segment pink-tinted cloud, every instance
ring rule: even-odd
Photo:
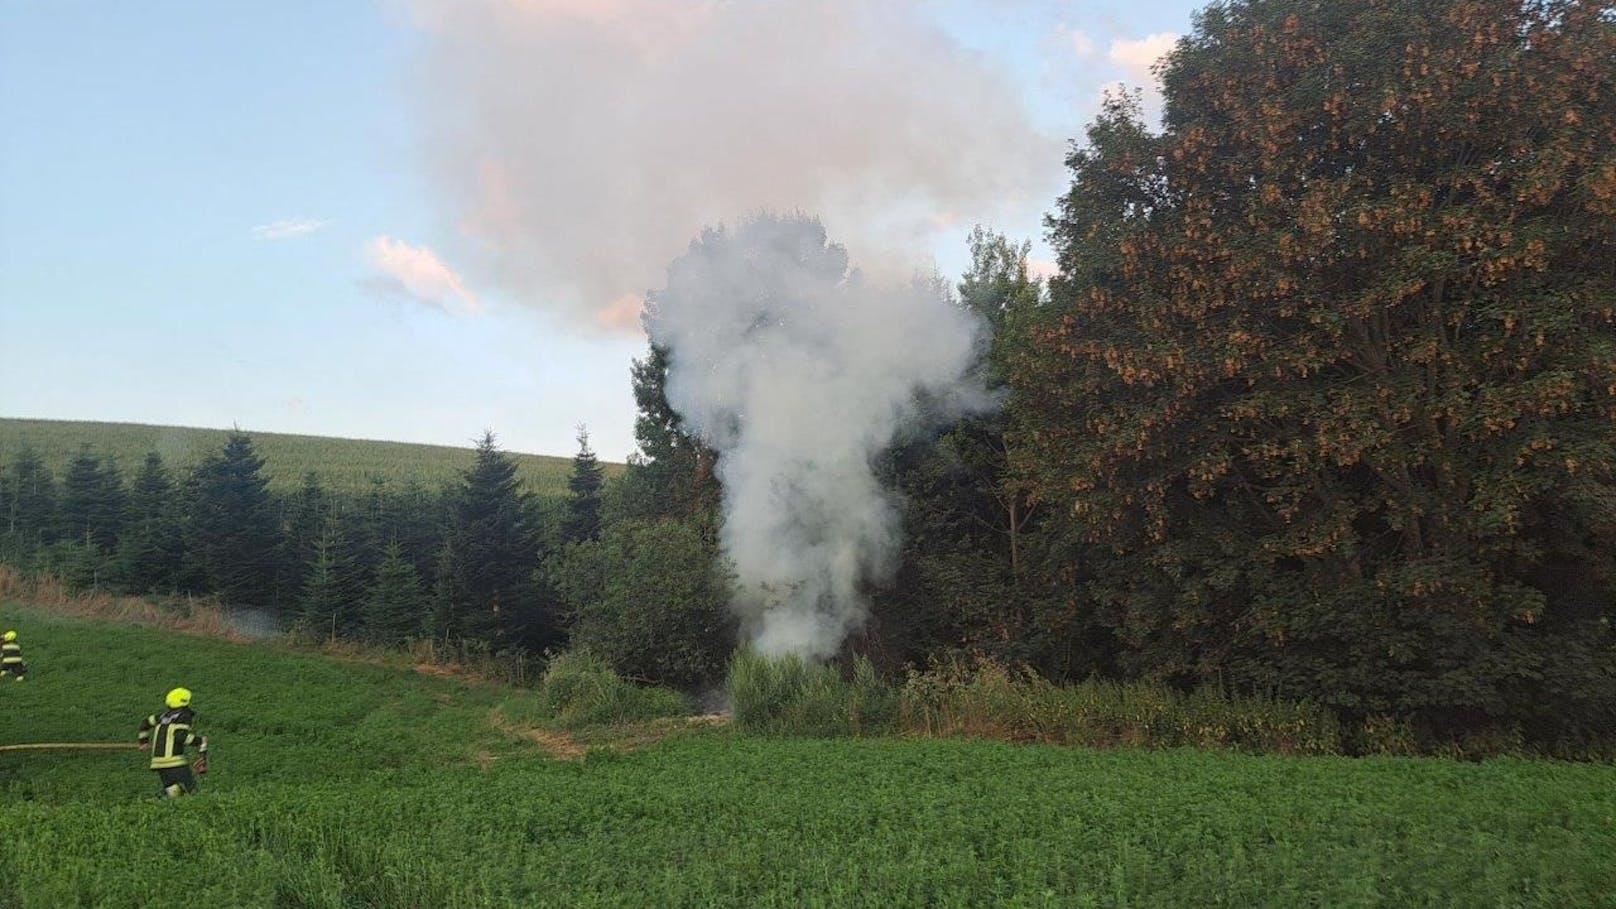
[[[615,331],[637,331],[641,326],[640,318],[643,312],[644,300],[640,295],[624,294],[613,300],[596,314],[596,321],[601,327]]]
[[[1160,115],[1162,101],[1159,80],[1152,69],[1164,57],[1173,51],[1179,35],[1162,31],[1137,39],[1115,39],[1110,43],[1107,55],[1108,61],[1122,69],[1126,73],[1123,84],[1128,89],[1143,88],[1143,103],[1148,118],[1154,119]]]
[[[1039,280],[1047,281],[1059,273],[1059,266],[1055,261],[1035,258],[1028,258],[1027,263],[1028,274]]]
[[[764,211],[805,211],[819,216],[867,274],[908,276],[931,259],[939,231],[949,223],[1001,222],[1042,208],[1063,186],[1062,140],[1035,130],[1006,69],[963,46],[928,15],[925,0],[745,2],[712,0],[396,0],[407,4],[424,34],[410,95],[419,112],[426,180],[444,220],[459,228],[453,255],[478,287],[499,287],[503,299],[546,307],[579,327],[640,329],[628,300],[662,283],[667,265],[703,227]]]
[[[452,314],[471,314],[479,312],[482,307],[475,295],[466,287],[462,278],[428,247],[411,245],[384,235],[372,239],[366,247],[365,256],[374,272],[365,285],[384,294],[404,297]]]

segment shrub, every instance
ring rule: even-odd
[[[688,713],[684,699],[678,692],[666,688],[636,685],[619,677],[605,660],[587,650],[575,650],[555,657],[551,662],[539,686],[538,697],[543,710],[561,726],[569,727],[630,722]]]
[[[715,546],[692,522],[667,519],[650,521],[628,520],[609,526],[599,539],[570,545],[551,573],[551,580],[572,610],[571,641],[604,657],[620,673],[680,687],[698,687],[713,682],[723,670],[726,651],[733,632],[733,620],[727,607],[730,578]]]

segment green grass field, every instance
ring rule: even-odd
[[[1572,907],[1616,906],[1616,766],[1505,759],[1470,764],[1426,759],[1279,758],[1190,751],[1097,750],[933,739],[749,739],[725,729],[692,729],[629,752],[593,750],[582,760],[560,761],[491,717],[524,715],[532,694],[276,649],[47,616],[6,603],[0,623],[20,629],[33,670],[27,682],[0,684],[0,742],[132,739],[137,721],[177,682],[195,689],[201,729],[213,738],[213,767],[199,796],[163,804],[139,752],[0,752],[0,907],[477,907],[526,906]]]
[[[285,492],[299,487],[306,472],[314,470],[328,487],[346,492],[367,489],[373,476],[380,476],[396,487],[414,481],[431,490],[453,479],[473,461],[471,448],[256,432],[248,430],[260,455],[265,459],[265,473],[272,489]],[[87,442],[97,454],[114,457],[127,475],[137,469],[148,452],[158,451],[172,469],[193,466],[207,454],[221,449],[228,434],[227,430],[117,423],[0,418],[0,464],[8,463],[25,446],[32,446],[60,480],[70,461]],[[521,477],[533,493],[548,496],[564,495],[571,466],[571,458],[513,453]],[[609,476],[621,471],[621,465],[605,465]]]

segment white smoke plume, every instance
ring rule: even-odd
[[[847,251],[831,243],[816,219],[764,215],[745,222],[732,231],[708,230],[669,268],[666,288],[653,294],[645,323],[652,342],[668,350],[667,398],[693,432],[718,453],[717,470],[724,496],[723,546],[735,565],[740,588],[736,605],[745,633],[764,653],[829,657],[866,618],[866,586],[888,576],[897,556],[900,526],[894,502],[876,479],[871,463],[903,430],[926,418],[944,418],[987,405],[987,396],[970,375],[979,350],[978,324],[971,315],[948,301],[937,283],[882,284],[850,270]]]
[[[466,243],[452,252],[476,283],[571,317],[572,324],[636,331],[642,296],[700,227],[761,210],[811,210],[863,256],[866,271],[906,274],[960,224],[995,222],[1043,205],[1061,185],[1061,143],[1034,131],[1017,87],[929,20],[922,0],[402,0],[426,38],[412,85],[420,114],[429,183]]]

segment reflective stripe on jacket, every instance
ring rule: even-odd
[[[150,769],[154,770],[187,766],[185,749],[192,745],[199,745],[203,738],[192,730],[195,713],[189,707],[165,711],[159,715],[148,716],[141,724],[138,739],[143,744],[149,744],[151,756]]]

